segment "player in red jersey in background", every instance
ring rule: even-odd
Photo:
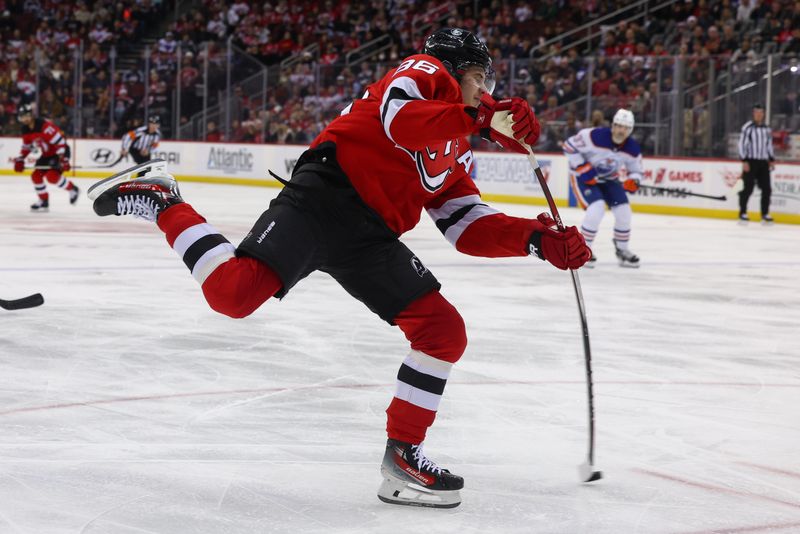
[[[65,135],[55,124],[46,119],[34,117],[32,106],[28,104],[22,104],[18,110],[18,119],[22,124],[23,143],[20,154],[14,161],[14,171],[23,173],[25,166],[25,158],[35,149],[39,150],[40,156],[35,163],[35,168],[31,176],[39,200],[31,205],[31,211],[38,212],[49,212],[49,196],[46,182],[68,191],[70,204],[75,204],[79,195],[79,188],[62,174],[71,168],[69,160],[70,152]]]
[[[342,287],[388,323],[400,327],[412,346],[398,373],[395,394],[387,410],[388,439],[381,468],[384,479],[377,496],[385,502],[437,507],[458,506],[463,479],[436,465],[422,452],[426,431],[432,425],[452,366],[463,355],[467,342],[464,323],[458,312],[441,294],[438,280],[398,238],[417,224],[423,209],[427,211],[447,240],[463,253],[483,257],[537,256],[562,269],[581,267],[592,254],[575,226],[559,233],[549,215],[530,219],[507,216],[484,203],[470,175],[474,158],[467,138],[475,132],[521,154],[539,138],[539,124],[527,103],[518,97],[497,102],[489,95],[493,84],[490,55],[485,45],[469,31],[448,28],[436,31],[426,41],[424,52],[407,58],[350,105],[318,137],[298,161],[290,180],[236,248],[180,197],[177,184],[162,162],[142,178],[132,179],[137,167],[93,185],[89,193],[97,215],[134,215],[156,221],[168,241],[200,283],[207,302],[215,310],[232,317],[246,317],[271,297],[282,298],[296,283],[317,269],[330,274]]]

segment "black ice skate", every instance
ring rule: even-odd
[[[389,439],[387,445],[381,468],[381,473],[384,479],[378,491],[378,498],[384,502],[394,504],[440,508],[452,508],[458,506],[461,502],[459,490],[463,488],[463,478],[452,474],[447,470],[439,467],[425,456],[422,444],[416,445]]]
[[[79,197],[80,190],[77,186],[73,184],[73,188],[68,191],[69,195],[69,200],[70,204],[74,205],[77,201]]]
[[[30,211],[38,213],[44,213],[49,212],[49,201],[40,199],[36,202],[30,206]]]
[[[764,215],[762,215],[761,222],[762,225],[770,225],[774,224],[774,219],[768,214]]]
[[[740,214],[738,218],[738,224],[743,226],[748,224],[749,220],[749,217],[747,213],[740,213]]]
[[[616,250],[616,255],[618,259],[620,267],[633,268],[639,268],[639,257],[637,256],[629,250],[625,249],[625,250],[618,248],[616,240],[613,240]]]
[[[178,185],[174,178],[166,172],[166,163],[162,160],[154,160],[130,168],[95,184],[88,191],[89,198],[94,200],[93,209],[99,216],[116,215],[131,215],[151,221],[155,221],[161,212],[173,205],[183,202],[179,190]],[[134,176],[142,169],[150,166],[149,170],[141,179]]]

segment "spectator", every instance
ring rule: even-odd
[[[800,54],[800,26],[795,25],[792,31],[792,38],[782,47],[781,52],[785,54]]]
[[[572,111],[568,111],[566,115],[566,123],[561,137],[564,139],[571,137],[578,133],[583,127],[582,121],[577,120],[576,114]]]
[[[177,44],[172,31],[167,31],[164,38],[159,39],[157,49],[159,53],[166,54],[174,54]]]
[[[710,127],[710,119],[706,99],[701,93],[696,92],[693,97],[693,107],[687,108],[684,112],[684,131],[683,140],[684,152],[688,155],[704,155],[708,153],[710,139],[708,135]]]
[[[612,81],[608,76],[608,71],[603,68],[596,71],[597,76],[597,80],[594,81],[592,85],[592,96],[602,96],[608,94],[610,85],[611,85]]]
[[[751,48],[751,42],[749,38],[744,38],[741,42],[740,48],[735,51],[731,57],[731,62],[734,63],[745,60],[749,61],[753,61],[757,60],[758,56],[756,52]]]
[[[751,15],[755,7],[753,4],[753,0],[739,0],[739,3],[736,14],[736,21],[742,24],[749,24]]]
[[[785,117],[787,128],[793,132],[800,130],[800,101],[798,98],[798,90],[791,90],[786,93],[784,97],[780,102],[778,108],[778,113],[783,114]]]
[[[218,142],[222,141],[222,135],[218,130],[215,122],[210,120],[207,124],[205,141],[210,142]]]
[[[591,127],[594,128],[606,126],[608,124],[605,118],[604,113],[600,110],[596,109],[592,111],[591,118]]]

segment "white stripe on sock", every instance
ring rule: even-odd
[[[212,225],[205,223],[200,223],[184,230],[177,238],[174,242],[173,248],[182,259],[189,247],[199,239],[207,235],[220,234]]]
[[[405,359],[403,363],[409,367],[419,372],[433,376],[437,378],[447,380],[453,365],[452,363],[432,357],[419,351],[412,350]]]
[[[225,242],[220,244],[204,253],[197,261],[192,271],[192,276],[202,285],[209,275],[220,265],[230,259],[235,257],[235,247],[230,243]]]
[[[441,395],[434,394],[417,388],[398,380],[396,391],[394,396],[399,399],[410,403],[416,406],[432,411],[437,411],[441,399]]]

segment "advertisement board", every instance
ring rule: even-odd
[[[671,193],[644,188],[630,197],[635,211],[731,218],[738,212],[738,192],[741,188],[741,162],[732,160],[645,157],[643,185],[672,189]],[[153,155],[168,161],[170,170],[179,180],[250,185],[281,186],[267,174],[269,170],[288,179],[297,160],[306,147],[297,145],[267,145],[163,141]],[[476,152],[473,177],[486,200],[545,205],[544,196],[526,158],[522,155],[499,152]],[[129,157],[120,158],[120,140],[80,140],[71,142],[74,170],[69,174],[80,177],[102,178],[123,170],[134,163]],[[800,223],[800,164],[778,163],[772,174],[773,191],[771,212],[778,222]],[[577,205],[569,187],[569,172],[566,158],[561,154],[544,153],[536,155],[553,197],[559,205]],[[21,148],[20,138],[0,138],[0,175],[14,175],[13,162]],[[760,192],[757,188],[749,202],[750,213],[758,211]],[[717,200],[685,195],[682,191],[724,198]],[[33,166],[37,156],[33,154],[25,161],[28,168]]]

